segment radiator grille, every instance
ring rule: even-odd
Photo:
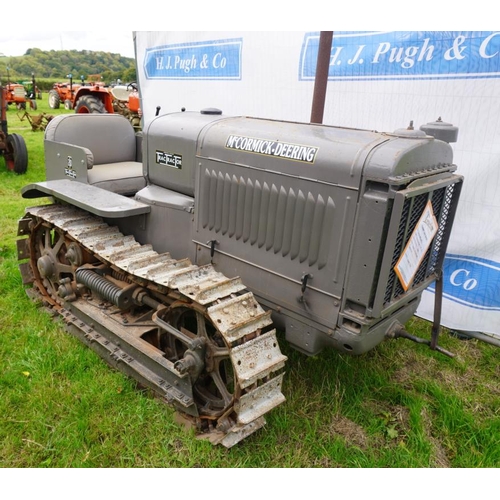
[[[404,203],[390,270],[389,277],[384,297],[384,307],[395,301],[405,292],[395,272],[394,267],[410,238],[430,198],[434,213],[438,221],[439,229],[418,270],[408,292],[420,285],[435,273],[441,252],[444,236],[448,228],[449,215],[454,197],[455,183],[434,191],[407,198]]]

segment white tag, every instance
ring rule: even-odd
[[[394,269],[405,291],[408,290],[431,243],[438,230],[438,223],[434,214],[431,202],[428,201],[427,205],[414,230]]]

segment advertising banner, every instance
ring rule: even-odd
[[[458,141],[452,145],[458,173],[466,178],[444,265],[444,290],[442,324],[452,329],[480,332],[500,337],[500,31],[475,31],[345,32],[335,31],[332,43],[324,117],[324,124],[390,132],[413,124],[415,128],[438,119],[459,127]],[[320,32],[210,32],[134,32],[139,83],[145,123],[159,113],[217,107],[228,115],[243,115],[300,122],[310,122]],[[432,287],[424,293],[417,315],[427,319],[433,319],[434,291]]]

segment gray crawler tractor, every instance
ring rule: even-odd
[[[403,326],[415,313],[423,290],[438,279],[463,179],[455,173],[451,145],[429,134],[443,128],[438,124],[423,131],[411,128],[389,133],[243,117],[231,117],[211,108],[197,112],[177,112],[156,117],[138,134],[124,117],[114,114],[77,114],[55,117],[45,131],[46,180],[23,187],[23,198],[50,198],[46,203],[29,208],[19,223],[18,251],[21,272],[29,294],[60,315],[70,331],[106,359],[171,404],[213,442],[230,447],[263,426],[265,414],[285,401],[282,388],[286,360],[277,341],[286,342],[307,355],[315,355],[327,347],[356,355],[370,351],[386,338],[409,337]],[[429,345],[441,351],[434,336]]]

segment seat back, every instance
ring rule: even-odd
[[[45,139],[52,141],[77,145],[89,149],[94,157],[94,165],[130,161],[137,161],[136,141],[135,132],[129,121],[120,114],[101,114],[97,113],[85,114],[76,113],[60,115],[51,120],[45,129]]]

